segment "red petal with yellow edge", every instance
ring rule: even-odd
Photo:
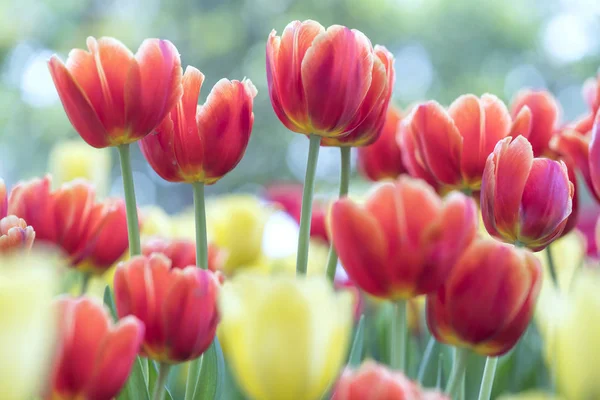
[[[426,320],[427,326],[432,335],[440,342],[453,345],[457,344],[456,340],[452,332],[452,328],[450,325],[450,320],[448,308],[448,300],[446,287],[442,286],[434,293],[427,295],[426,300]]]
[[[530,110],[532,118],[531,123],[531,129],[527,138],[532,145],[534,156],[538,157],[544,155],[550,149],[549,144],[557,126],[560,110],[557,102],[550,92],[546,91],[536,91],[527,89],[518,93],[512,103],[512,115],[516,116],[523,107],[527,106]]]
[[[82,247],[82,241],[85,240],[86,230],[88,227],[89,217],[95,202],[95,192],[91,184],[83,180],[78,179],[62,185],[52,196],[53,200],[53,215],[57,228],[57,242],[67,253],[70,256],[76,256],[77,251]]]
[[[460,185],[462,181],[460,161],[463,145],[463,139],[450,117],[443,107],[433,100],[418,106],[413,115],[411,124],[415,137],[416,148],[422,160],[424,166],[438,182],[448,185]]]
[[[49,62],[49,69],[54,83],[68,118],[74,128],[85,141],[91,146],[97,148],[101,148],[109,146],[108,133],[85,93],[75,80],[65,65],[54,55]],[[79,51],[81,54],[86,52]]]
[[[155,130],[152,134],[146,136],[138,142],[143,156],[157,174],[162,178],[170,182],[181,182],[183,179],[176,156],[174,147],[175,135],[175,127],[171,119],[168,115]]]
[[[335,137],[356,126],[355,120],[357,116],[361,105],[371,85],[371,76],[374,60],[373,50],[367,37],[361,32],[337,25],[333,25],[315,37],[312,44],[306,52],[301,68],[302,79],[310,122],[316,133],[328,137]]]
[[[591,177],[589,158],[590,141],[590,137],[586,136],[579,132],[567,129],[562,131],[553,138],[552,145],[555,150],[565,157],[570,164],[574,164],[583,177],[591,193],[596,197],[597,201],[600,201],[600,195],[594,189]]]
[[[463,144],[464,150],[461,155],[461,166],[464,177],[470,181],[479,181],[487,155],[484,155],[483,147],[485,144],[485,114],[481,102],[476,96],[470,94],[461,96],[454,101],[449,107],[448,112],[463,139]]]
[[[482,172],[487,157],[494,149],[497,143],[509,135],[511,130],[511,117],[505,104],[500,99],[493,95],[489,94],[484,94],[481,98],[481,104],[483,108],[485,116],[483,143],[479,145],[482,156],[479,161]]]
[[[383,296],[387,294],[388,284],[385,273],[387,245],[386,239],[378,221],[366,211],[348,199],[340,199],[333,204],[331,212],[331,232],[334,245],[345,270],[353,281],[362,289],[376,296]]]
[[[272,30],[267,41],[266,54],[266,65],[267,81],[269,90],[269,94],[272,106],[275,113],[281,122],[291,131],[308,134],[310,130],[308,122],[308,116],[306,115],[302,118],[302,123],[298,121],[292,121],[288,116],[283,108],[282,99],[280,98],[277,72],[278,68],[278,55],[281,43],[281,38],[276,35],[276,31]]]
[[[402,208],[403,215],[399,215],[397,221],[390,221],[399,225],[400,234],[399,239],[403,242],[407,242],[418,248],[422,245],[423,235],[424,231],[433,223],[438,216],[442,205],[442,201],[432,188],[422,181],[417,179],[406,177],[401,177],[397,182],[395,186],[396,190],[397,200]],[[411,211],[418,209],[418,214]]]
[[[397,143],[400,148],[402,156],[402,161],[411,176],[425,180],[428,183],[435,188],[439,190],[439,184],[436,179],[426,167],[422,155],[417,151],[418,147],[417,140],[411,124],[413,113],[400,123],[399,131],[397,135]]]
[[[523,106],[514,118],[509,136],[515,138],[521,136],[528,138],[530,134],[531,130],[532,118],[531,110],[527,106]]]

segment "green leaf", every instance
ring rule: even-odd
[[[196,384],[196,388],[194,392],[193,400],[219,400],[222,394],[224,383],[225,366],[222,349],[216,336],[209,349],[203,355],[199,378]]]
[[[148,371],[147,378],[147,386],[149,389],[149,391],[153,390],[156,381],[158,377],[158,366],[156,362],[152,360],[147,360],[147,365]]]
[[[113,296],[109,285],[105,287],[103,299],[104,303],[109,309],[113,318],[114,322],[118,320],[118,318],[115,305]]]
[[[203,356],[199,356],[201,357],[195,359],[190,362],[188,368],[185,392],[185,400],[194,400],[194,394],[196,389],[197,383],[200,377],[201,365]]]
[[[365,317],[363,313],[360,318],[358,322],[351,349],[348,359],[348,364],[353,367],[360,365],[363,350],[364,332],[364,321]]]
[[[149,400],[149,392],[144,377],[141,358],[138,355],[135,360],[128,380],[124,388],[118,396],[116,400]]]

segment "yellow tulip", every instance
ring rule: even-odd
[[[109,190],[111,163],[111,152],[96,149],[91,147],[81,140],[58,142],[50,151],[48,168],[53,178],[53,185],[59,185],[77,178],[83,178],[90,181],[95,184],[97,195],[102,196],[107,194]]]
[[[542,391],[533,390],[530,391],[514,394],[500,396],[497,400],[562,400],[563,398],[559,396],[552,395]]]
[[[262,275],[240,274],[224,284],[220,293],[219,304],[222,319],[220,329],[227,359],[240,386],[250,398],[257,400],[315,400],[320,398],[337,376],[346,356],[352,327],[352,299],[350,294],[345,292],[334,292],[325,277],[296,278],[281,275],[276,277]]]
[[[559,291],[568,291],[575,272],[581,266],[584,261],[586,249],[586,245],[585,238],[578,232],[574,231],[555,241],[551,245],[551,252],[559,286]],[[544,273],[543,290],[555,289],[552,280],[549,268],[547,251],[542,251],[535,254],[540,260],[544,269]]]
[[[140,233],[142,237],[158,236],[170,238],[172,235],[172,224],[171,217],[161,208],[157,206],[143,207],[140,212],[142,225]]]
[[[310,240],[307,273],[310,276],[324,276],[325,274],[329,251],[329,245],[325,244],[320,240]],[[297,256],[295,252],[288,256],[280,258],[271,259],[269,263],[271,273],[277,274],[281,273],[284,274],[295,275],[296,271],[296,266]]]
[[[46,257],[32,255],[27,257],[4,258],[0,259],[0,392],[3,400],[21,400],[30,398],[38,393],[42,386],[49,367],[48,362],[54,341],[54,323],[51,305],[56,283],[55,271],[49,264]]]

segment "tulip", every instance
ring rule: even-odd
[[[242,390],[251,398],[265,400],[294,400],[298,399],[313,400],[320,399],[337,375],[345,359],[352,327],[352,300],[349,293],[335,293],[330,284],[323,276],[307,277],[273,277],[258,275],[240,274],[224,284],[219,299],[219,307],[222,317],[219,335],[222,342],[226,358]]]
[[[8,200],[6,188],[4,181],[1,177],[0,180],[0,219],[1,219],[7,216],[8,206]]]
[[[481,187],[481,208],[484,224],[489,234],[504,241],[526,246],[535,251],[540,251],[561,235],[572,211],[572,201],[574,194],[574,186],[570,181],[565,163],[544,158],[534,158],[531,144],[523,137],[504,139],[498,143],[494,151],[488,158]]]
[[[395,371],[391,371],[385,367],[372,361],[365,361],[358,370],[346,369],[341,376],[338,381],[335,388],[332,400],[388,400],[392,399],[449,400],[448,397],[436,391],[427,391],[420,388],[418,384],[407,378],[404,374]]]
[[[392,56],[382,47],[373,48],[367,37],[361,32],[336,24],[326,29],[317,22],[309,20],[303,22],[294,21],[287,25],[280,37],[272,30],[267,43],[267,78],[271,102],[276,115],[287,128],[295,132],[329,138],[339,138],[347,135],[368,118],[374,122],[365,122],[363,132],[374,132],[368,127],[377,125],[378,114],[386,108],[390,93],[390,79],[393,83]],[[368,138],[373,133],[364,133]]]
[[[48,63],[51,75],[66,113],[72,125],[82,138],[90,145],[97,148],[124,145],[137,141],[150,133],[171,110],[182,94],[180,57],[176,48],[168,40],[148,39],[144,41],[135,55],[116,39],[104,37],[97,40],[90,36],[87,40],[88,51],[77,49],[71,51],[65,65],[55,54]]]
[[[30,251],[35,238],[35,232],[32,227],[27,225],[25,221],[13,215],[0,218],[0,253],[5,253],[18,250]]]
[[[485,93],[481,98],[471,95],[464,95],[455,100],[447,110],[435,101],[431,101],[418,105],[402,123],[399,138],[403,156],[403,161],[410,174],[423,179],[431,183],[442,192],[457,189],[469,193],[480,189],[486,159],[498,141],[509,135],[511,131],[511,118],[505,104],[495,96]]]
[[[363,290],[372,295],[393,300],[407,299],[437,290],[446,279],[453,265],[476,235],[478,222],[477,207],[472,199],[459,193],[452,193],[443,201],[425,182],[402,176],[397,182],[381,184],[368,198],[363,207],[346,198],[335,201],[331,213],[331,229],[332,239],[343,266],[351,279]]]
[[[407,171],[402,161],[402,154],[396,139],[402,117],[401,111],[390,104],[387,111],[386,118],[379,137],[372,144],[358,148],[358,161],[359,171],[368,179],[372,181],[376,181],[388,179],[394,179]]]
[[[116,271],[114,281],[115,301],[118,314],[120,318],[133,314],[142,321],[146,327],[142,348],[142,354],[157,361],[170,364],[182,362],[197,358],[209,347],[213,340],[219,318],[216,304],[219,285],[218,280],[212,272],[192,266],[181,269],[172,267],[170,260],[162,254],[154,253],[149,257],[137,256],[128,261],[119,264]]]
[[[241,81],[222,79],[213,88],[204,105],[198,106],[198,99],[204,76],[200,71],[192,67],[187,67],[183,79],[183,96],[155,130],[153,134],[145,137],[140,143],[141,151],[151,166],[163,179],[173,182],[180,182],[213,184],[229,172],[240,162],[249,140],[254,118],[252,110],[253,100],[257,92],[251,81],[247,79]]]
[[[514,346],[524,332],[532,316],[541,285],[541,265],[535,256],[526,249],[522,249],[490,239],[477,239],[464,252],[453,268],[444,284],[438,290],[427,297],[427,324],[434,337],[439,341],[450,345],[469,348],[482,355],[495,356],[504,354]]]
[[[49,171],[53,178],[53,183],[58,186],[76,179],[81,178],[93,183],[97,193],[101,195],[105,195],[109,192],[111,165],[111,152],[95,150],[79,140],[73,140],[56,143],[50,151],[48,166]]]
[[[38,255],[21,255],[8,257],[4,255],[0,261],[0,324],[1,328],[0,353],[0,391],[3,400],[19,400],[35,398],[43,386],[49,367],[47,360],[51,356],[55,337],[54,317],[50,306],[58,281],[55,270],[48,260]]]
[[[526,118],[527,122],[522,127],[516,128],[513,127],[513,136],[521,135],[528,139],[531,144],[533,151],[534,157],[549,156],[554,152],[550,148],[550,142],[553,136],[556,132],[560,111],[560,107],[557,101],[550,92],[544,90],[536,91],[527,89],[517,93],[512,103],[511,112],[515,120],[522,113],[528,114]]]
[[[188,266],[192,265],[196,265],[196,251],[194,241],[185,239],[173,239],[171,240],[158,237],[154,237],[145,241],[142,245],[142,255],[149,257],[153,253],[161,253],[171,260],[172,268],[176,268],[183,269]],[[221,269],[223,263],[226,258],[226,254],[214,245],[209,245],[208,250],[208,269],[214,272]]]
[[[55,357],[54,369],[47,399],[90,400],[111,400],[118,394],[126,382],[139,349],[144,333],[144,325],[135,317],[127,317],[113,325],[107,309],[93,299],[84,297],[77,298],[61,297],[56,304],[59,314],[59,328],[61,344]]]

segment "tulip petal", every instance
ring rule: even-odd
[[[600,197],[600,109],[595,118],[594,124],[592,130],[592,135],[589,147],[589,172],[590,180],[592,184],[593,191],[597,197]]]
[[[397,142],[401,150],[402,157],[402,161],[410,175],[424,180],[432,186],[437,189],[439,185],[436,179],[426,167],[422,156],[417,150],[417,139],[411,125],[412,116],[409,116],[400,123],[399,130],[397,137]]]
[[[566,157],[569,164],[574,164],[583,177],[590,191],[599,202],[600,200],[600,193],[595,191],[591,176],[591,164],[589,161],[590,137],[573,130],[567,129],[562,131],[553,138],[552,145],[553,149],[565,157]]]
[[[533,150],[534,156],[538,157],[547,153],[549,149],[549,143],[558,122],[559,112],[559,106],[555,98],[548,91],[541,91],[525,90],[518,93],[512,103],[512,114],[517,115],[522,108],[526,106],[530,109],[532,118],[531,123],[531,130],[527,138],[530,142]]]
[[[463,139],[463,145],[466,150],[462,153],[461,162],[461,166],[464,177],[470,181],[477,181],[481,175],[481,172],[487,156],[484,152],[485,140],[485,131],[484,126],[486,119],[483,107],[478,98],[473,95],[463,95],[456,99],[449,107],[448,112],[455,125]]]
[[[28,224],[34,228],[38,240],[56,243],[57,239],[57,227],[55,220],[53,209],[53,202],[50,195],[51,177],[48,175],[41,179],[34,179],[28,182],[21,182],[14,186],[11,191],[8,202],[8,215],[15,215],[25,220]]]
[[[515,138],[521,136],[528,138],[531,132],[532,117],[531,110],[525,105],[519,111],[514,118],[513,122],[509,136]]]

